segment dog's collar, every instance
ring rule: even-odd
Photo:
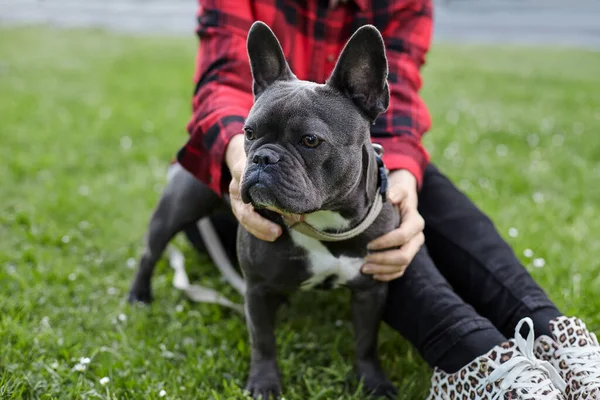
[[[365,231],[378,217],[386,200],[386,195],[388,183],[387,180],[387,173],[382,159],[383,151],[382,147],[378,145],[374,145],[377,155],[376,159],[378,167],[378,189],[373,203],[364,219],[356,227],[344,232],[329,233],[317,229],[311,225],[303,221],[292,221],[284,217],[284,221],[289,228],[320,241],[335,242],[347,240],[356,237]]]

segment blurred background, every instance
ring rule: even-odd
[[[165,259],[158,264],[153,285],[155,300],[150,308],[129,307],[125,298],[143,245],[143,234],[165,182],[167,166],[188,137],[184,127],[190,117],[195,53],[198,45],[195,35],[195,0],[0,0],[0,399],[241,399],[249,355],[246,327],[240,315],[216,305],[191,303],[172,286],[173,272]],[[434,123],[423,141],[436,164],[493,219],[523,264],[566,314],[581,317],[592,331],[600,333],[600,70],[600,0],[450,0],[434,2],[434,41],[423,72],[423,94]],[[353,378],[351,329],[346,291],[299,294],[281,316],[278,338],[286,400],[364,399]],[[384,325],[379,339],[384,368],[407,399],[424,399],[431,373],[410,345]],[[242,298],[221,279],[208,257],[194,253],[180,236],[174,243],[183,251],[191,282],[214,288],[239,303]]]
[[[444,40],[476,42],[567,45],[600,48],[600,2],[596,0],[576,0],[569,2],[557,0],[434,0],[436,17],[435,24],[435,40]],[[165,34],[187,35],[195,26],[194,14],[196,10],[196,2],[192,0],[0,0],[0,23],[42,23],[65,27],[100,27],[129,32],[161,32]]]

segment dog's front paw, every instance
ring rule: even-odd
[[[130,291],[128,295],[128,299],[129,303],[134,304],[139,303],[150,304],[153,300],[150,288],[145,289],[141,289],[136,286],[133,286]]]
[[[265,400],[278,399],[280,398],[281,388],[279,376],[276,365],[273,363],[261,364],[253,365],[245,389],[249,392],[253,399],[260,399]]]
[[[365,393],[373,397],[380,398],[395,399],[398,393],[396,388],[394,386],[386,377],[382,370],[377,365],[375,362],[368,362],[358,366],[358,377],[362,382]]]
[[[253,399],[259,400],[275,400],[280,399],[280,394],[281,390],[280,387],[279,382],[270,381],[260,378],[252,382],[248,382],[245,389],[249,392]]]
[[[369,395],[378,398],[392,399],[396,399],[398,392],[394,385],[385,378],[384,381],[376,383],[371,382],[369,383],[365,382],[364,387],[365,392]]]

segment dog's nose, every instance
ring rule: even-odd
[[[257,151],[252,160],[254,164],[265,165],[276,164],[280,159],[279,155],[273,151],[269,149],[262,149]]]

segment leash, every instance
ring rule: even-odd
[[[189,300],[198,303],[207,303],[216,304],[230,308],[244,316],[244,311],[243,304],[237,303],[219,292],[210,288],[200,285],[191,283],[188,276],[185,265],[185,258],[183,254],[172,241],[167,247],[166,254],[169,264],[174,271],[172,283],[173,287],[183,292]],[[199,220],[196,225],[199,232],[203,239],[205,246],[210,258],[220,271],[223,277],[243,296],[245,291],[245,283],[243,279],[233,266],[218,236],[212,223],[208,217]],[[170,180],[178,168],[183,168],[178,164],[172,164],[167,171],[167,181]]]

